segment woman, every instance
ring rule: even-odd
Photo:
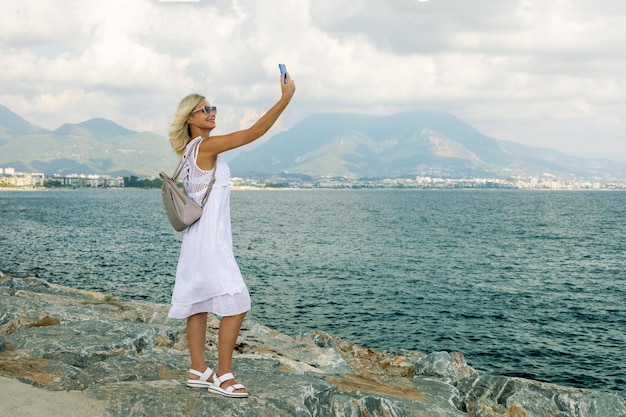
[[[188,372],[187,386],[205,388],[212,392],[231,397],[248,397],[249,390],[236,381],[232,373],[232,357],[238,335],[245,316],[251,305],[250,297],[233,253],[230,219],[230,169],[221,157],[221,153],[250,143],[264,135],[276,121],[290,101],[295,91],[295,84],[287,74],[286,79],[281,75],[281,99],[250,128],[228,134],[209,137],[210,132],[215,128],[216,107],[212,107],[204,97],[196,94],[189,95],[181,101],[169,131],[169,140],[174,150],[181,156],[185,155],[182,173],[185,189],[189,196],[200,204],[212,179],[214,183],[204,206],[201,218],[187,229],[183,237],[169,317],[186,319],[187,332],[191,361],[191,366]],[[215,372],[207,366],[204,354],[206,339],[207,316],[209,312],[222,317],[218,334],[218,364]]]

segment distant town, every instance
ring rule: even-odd
[[[532,176],[524,177],[519,176],[505,179],[489,178],[440,178],[425,176],[406,178],[349,179],[340,177],[326,178],[287,178],[277,175],[264,178],[247,178],[235,177],[231,178],[231,186],[235,189],[353,189],[376,188],[429,189],[469,189],[473,188],[502,189],[568,190],[603,190],[626,189],[626,180],[608,181],[561,179],[548,175],[537,177]],[[7,189],[88,188],[160,188],[162,181],[158,178],[139,179],[135,176],[124,177],[94,174],[46,175],[42,173],[23,173],[10,168],[0,168],[0,188]]]
[[[51,188],[56,187],[79,188],[95,188],[124,187],[124,177],[112,177],[107,175],[87,174],[56,175],[47,176],[42,173],[28,173],[18,172],[13,168],[0,168],[0,188]]]

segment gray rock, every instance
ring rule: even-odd
[[[477,417],[520,415],[518,416],[539,417],[550,416],[559,417],[563,416],[572,417],[621,417],[626,416],[626,399],[615,394],[586,390],[562,387],[556,385],[518,378],[480,374],[475,374],[460,381],[456,386],[462,394],[462,401],[468,414]]]
[[[413,351],[383,352],[361,347],[331,335],[316,331],[292,338],[249,320],[244,321],[234,360],[236,376],[253,392],[250,398],[234,400],[211,394],[207,390],[186,388],[184,382],[188,361],[184,321],[167,319],[168,305],[122,300],[115,297],[57,286],[36,278],[18,279],[0,274],[0,375],[53,391],[81,391],[85,397],[105,406],[102,416],[264,416],[324,416],[516,417],[626,417],[626,402],[623,396],[587,390],[571,389],[534,381],[486,375],[468,366],[461,353],[436,352],[429,354]],[[216,331],[220,321],[210,315],[206,351],[209,364],[216,364]]]
[[[457,352],[452,353],[448,352],[434,352],[418,359],[413,363],[415,374],[425,376],[437,378],[449,383],[455,383],[464,378],[468,377],[477,373],[477,371],[466,363],[463,353]]]

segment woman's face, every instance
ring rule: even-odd
[[[199,104],[195,106],[189,117],[188,124],[191,127],[195,127],[200,130],[211,130],[215,128],[215,124],[216,114],[215,107],[210,106],[209,102],[204,98]]]

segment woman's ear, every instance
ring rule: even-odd
[[[189,116],[187,120],[187,124],[189,131],[191,128],[191,123],[194,116],[193,114]]]

